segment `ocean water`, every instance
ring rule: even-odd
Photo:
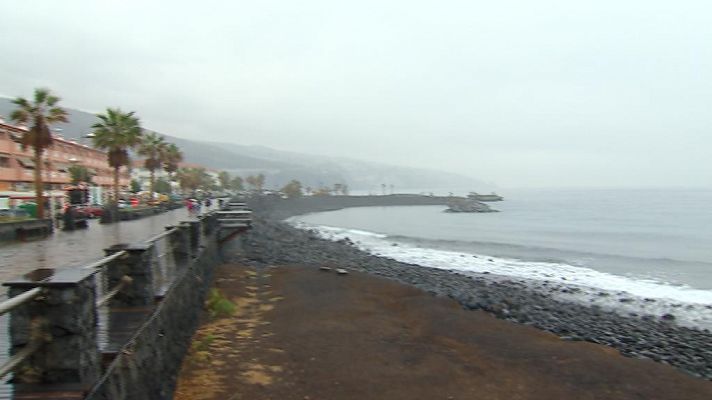
[[[353,208],[293,217],[290,222],[302,228],[315,229],[323,237],[336,240],[348,237],[364,250],[371,253],[422,266],[449,269],[465,273],[481,274],[485,272],[531,283],[531,287],[577,286],[573,295],[568,289],[556,294],[567,300],[593,303],[624,314],[674,315],[681,324],[712,329],[712,190],[520,190],[503,192],[506,201],[489,204],[501,212],[484,214],[445,213],[442,206],[382,207]]]

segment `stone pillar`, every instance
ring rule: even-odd
[[[188,226],[189,231],[190,235],[190,247],[192,256],[195,257],[197,256],[199,248],[201,244],[201,225],[200,221],[184,221],[180,224]]]
[[[129,245],[121,244],[105,249],[106,256],[111,255],[119,251],[126,250],[128,254],[113,261],[106,266],[107,282],[107,292],[120,283],[124,275],[129,276],[132,280],[131,284],[123,288],[110,302],[111,307],[129,307],[151,305],[155,304],[155,298],[153,270],[153,243],[141,243]]]
[[[41,383],[79,383],[83,387],[90,388],[99,377],[101,370],[96,328],[97,322],[96,303],[95,270],[69,270],[56,272],[52,269],[36,270],[22,278],[4,283],[9,288],[8,295],[13,297],[33,288],[42,287],[44,291],[42,295],[21,305],[10,313],[10,330],[11,353],[16,353],[33,341],[41,338],[47,342],[14,371],[14,382]],[[40,274],[44,280],[32,278],[33,274]]]
[[[216,215],[212,210],[211,212],[206,214],[203,219],[203,232],[206,237],[212,234],[216,227],[216,221],[217,223]]]
[[[168,244],[170,247],[177,267],[181,267],[186,266],[191,256],[190,230],[189,225],[180,225],[176,226],[166,226],[166,231],[175,228],[179,229],[168,237]]]

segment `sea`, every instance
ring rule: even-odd
[[[678,324],[701,329],[712,329],[712,189],[546,189],[501,190],[505,201],[488,203],[499,212],[487,213],[447,213],[444,206],[408,206],[351,208],[292,217],[287,221],[298,227],[313,230],[324,238],[338,240],[348,237],[361,249],[373,254],[420,266],[452,270],[462,274],[488,274],[528,284],[534,290],[557,288],[553,293],[562,300],[580,302],[634,317],[672,315]]]

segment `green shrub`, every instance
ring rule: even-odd
[[[229,317],[235,314],[236,308],[235,304],[225,297],[223,293],[217,288],[214,288],[210,290],[208,298],[206,302],[206,307],[212,318],[221,317]]]

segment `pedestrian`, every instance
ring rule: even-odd
[[[197,200],[193,200],[193,206],[195,215],[196,214],[200,214],[201,212],[202,204],[201,202]]]

